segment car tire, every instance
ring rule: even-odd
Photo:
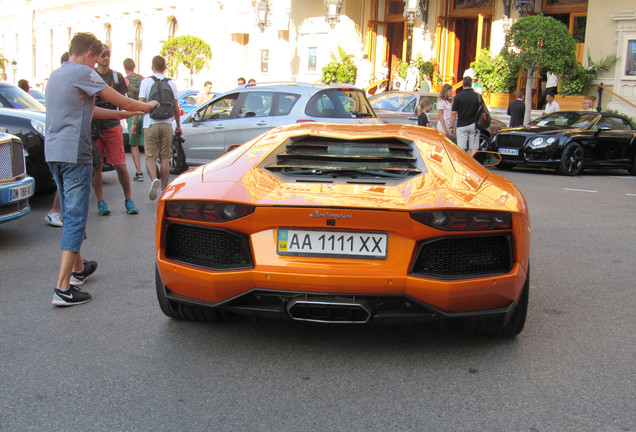
[[[636,176],[636,153],[634,156],[634,159],[632,163],[632,166],[629,170],[629,174],[633,176]]]
[[[583,148],[577,143],[568,143],[564,149],[561,156],[561,160],[557,172],[562,175],[573,176],[580,174],[583,169],[583,163],[584,155]]]
[[[519,300],[508,322],[504,325],[501,317],[477,320],[478,319],[468,319],[464,321],[463,329],[465,333],[470,335],[499,336],[510,337],[518,335],[522,331],[524,327],[527,315],[529,296],[529,285],[530,275],[528,270],[526,280]]]
[[[202,321],[213,322],[221,321],[223,317],[220,311],[214,309],[184,304],[170,300],[166,295],[165,288],[161,280],[157,267],[155,269],[155,277],[157,297],[160,308],[165,315],[176,320]]]
[[[479,141],[479,150],[482,151],[487,151],[489,146],[489,137],[486,133],[480,132]]]
[[[171,144],[171,149],[169,158],[170,170],[170,174],[180,174],[186,170],[185,157],[183,150],[180,144],[173,141]]]

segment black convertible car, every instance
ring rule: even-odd
[[[616,114],[578,111],[562,111],[543,116],[522,127],[504,128],[490,138],[489,149],[499,153],[503,160],[496,166],[506,169],[519,165],[555,168],[559,174],[571,176],[578,175],[584,168],[623,168],[629,170],[630,175],[636,175],[636,131],[627,118]]]

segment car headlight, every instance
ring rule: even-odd
[[[550,138],[545,139],[542,137],[537,137],[530,141],[529,147],[537,149],[540,148],[548,147],[546,146],[553,144],[557,139],[553,137],[548,137]]]
[[[466,210],[433,210],[431,211],[420,211],[411,213],[411,217],[415,220],[428,226],[442,230],[453,231],[471,231],[512,229],[512,217],[510,213],[506,212],[497,212]]]
[[[45,132],[46,128],[45,123],[42,122],[37,120],[31,120],[31,124],[34,129],[44,137],[45,137]]]

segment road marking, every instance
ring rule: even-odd
[[[587,190],[579,189],[563,188],[563,190],[570,191],[581,192],[596,193],[599,191],[593,190]]]
[[[636,194],[624,194],[627,196],[635,196],[636,198]]]

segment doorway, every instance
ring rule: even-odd
[[[388,80],[389,78],[389,88],[392,88],[392,84],[399,73],[400,62],[403,58],[404,42],[404,36],[405,22],[389,22],[387,25],[387,59],[389,71]]]
[[[455,67],[453,72],[458,82],[462,80],[465,71],[470,68],[470,63],[476,59],[477,55],[477,45],[475,42],[478,38],[478,18],[462,18],[456,19],[455,26],[456,47],[454,63]]]

